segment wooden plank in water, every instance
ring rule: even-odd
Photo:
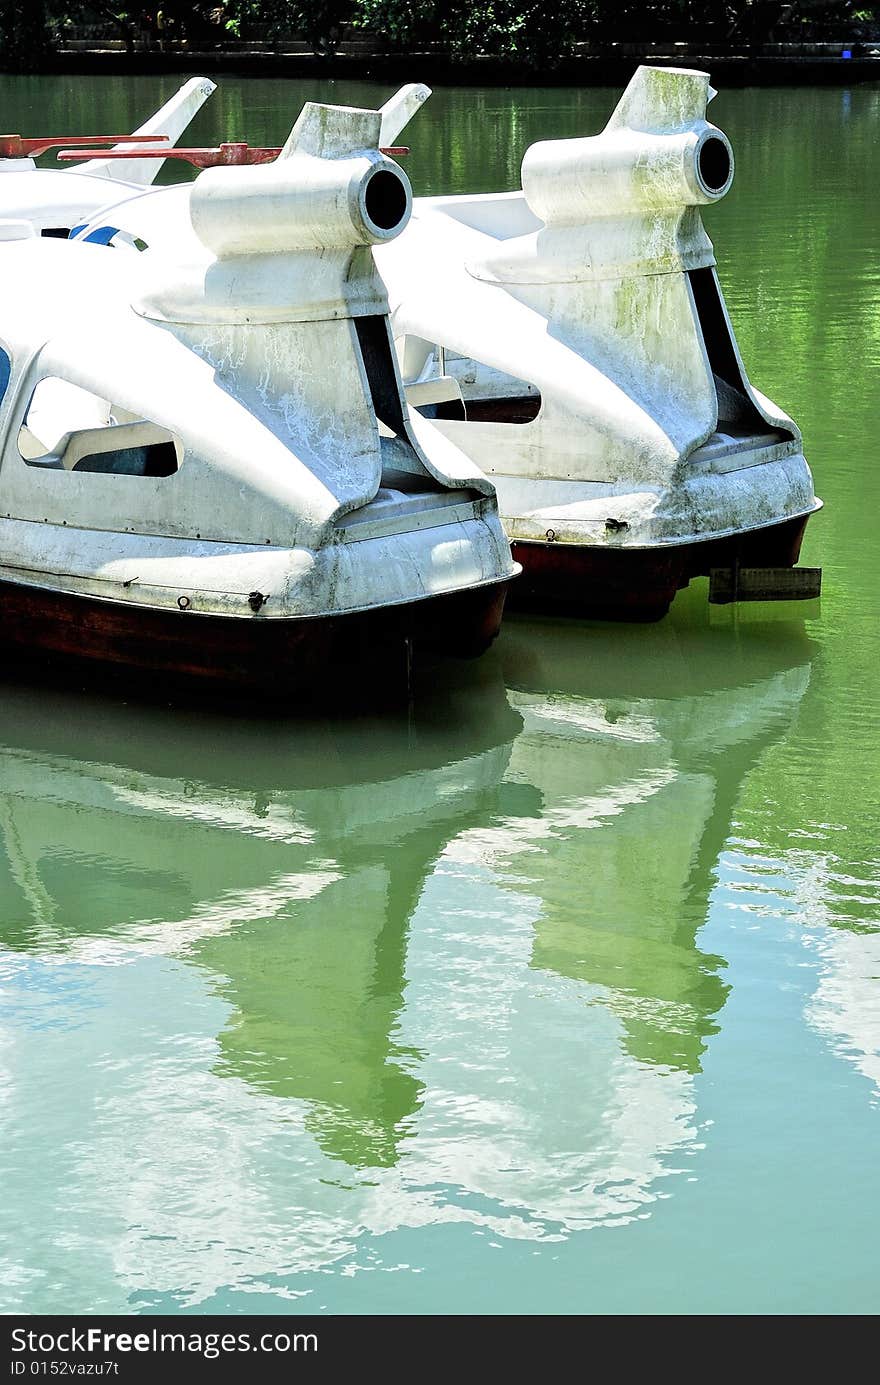
[[[805,567],[729,567],[710,570],[709,603],[724,604],[736,601],[764,601],[813,599],[820,596],[822,569]]]

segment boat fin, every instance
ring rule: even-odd
[[[214,322],[242,326],[258,323],[337,320],[343,316],[382,316],[388,312],[387,296],[368,248],[392,239],[404,229],[411,214],[412,194],[405,172],[379,150],[380,112],[308,102],[277,159],[268,164],[210,167],[199,174],[189,190],[189,211],[193,232],[216,261],[207,268],[201,259],[167,263],[161,256],[148,269],[136,309],[151,318],[190,325]]]
[[[380,109],[381,121],[380,142],[383,146],[393,145],[397,137],[408,124],[432,93],[430,88],[423,84],[415,83],[402,86]]]
[[[315,157],[330,158],[346,157],[356,151],[391,145],[397,136],[431,94],[430,88],[421,84],[403,86],[379,111],[306,102],[278,158],[288,158],[295,154],[308,154]]]
[[[279,156],[278,162],[296,155],[306,154],[318,158],[342,158],[366,149],[379,149],[382,114],[378,111],[306,102]]]
[[[186,82],[177,93],[133,133],[147,135],[167,135],[166,146],[173,146],[184,132],[204,103],[216,89],[216,84],[208,78],[196,77]],[[77,171],[84,174],[148,186],[153,183],[161,167],[162,159],[155,157],[136,160],[95,159],[80,165]]]
[[[606,133],[623,128],[644,132],[673,132],[685,129],[706,118],[706,110],[711,91],[708,74],[697,70],[640,66],[632,77],[606,127]]]

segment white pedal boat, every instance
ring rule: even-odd
[[[623,619],[662,616],[678,588],[711,568],[744,565],[786,567],[796,563],[806,520],[819,507],[797,425],[749,383],[719,286],[712,245],[702,225],[699,208],[722,199],[733,182],[733,156],[727,137],[705,119],[710,79],[703,72],[642,67],[635,74],[604,131],[595,137],[541,142],[526,150],[519,192],[418,199],[405,235],[378,252],[408,394],[496,483],[502,519],[524,572],[515,597]]]
[[[25,220],[41,235],[65,238],[81,223],[90,219],[105,206],[139,194],[153,183],[162,165],[162,152],[173,147],[217,85],[205,77],[192,78],[128,138],[137,143],[116,145],[75,168],[38,168],[34,157],[4,157],[4,151],[35,146],[37,150],[64,147],[76,141],[58,137],[23,141],[17,136],[0,136],[0,220]],[[138,158],[117,162],[111,154],[122,149],[136,151]]]
[[[0,251],[0,436],[3,498],[0,507],[0,638],[17,649],[278,692],[311,683],[338,659],[374,655],[403,641],[466,653],[480,652],[497,632],[508,581],[517,571],[499,521],[493,486],[430,422],[408,414],[392,349],[384,290],[370,248],[399,233],[410,214],[411,192],[403,171],[379,152],[380,113],[308,104],[272,166],[207,170],[190,186],[190,260],[114,254],[99,246],[36,238],[30,226],[9,224]]]
[[[788,568],[797,562],[806,521],[819,506],[797,425],[748,381],[717,279],[714,254],[698,209],[723,198],[733,182],[733,156],[727,137],[704,118],[712,90],[705,72],[640,67],[601,136],[534,144],[523,160],[523,191],[415,200],[413,218],[402,235],[375,251],[392,307],[392,326],[408,400],[490,476],[497,488],[502,520],[524,573],[513,592],[517,602],[620,619],[657,619],[691,578],[718,568]],[[105,210],[78,234],[103,244],[147,246],[151,254],[174,255],[190,236],[188,187],[177,185]],[[412,85],[387,102],[383,138],[392,140],[430,92]]]

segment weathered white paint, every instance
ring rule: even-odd
[[[34,228],[29,221],[22,219],[1,219],[0,224],[0,241],[13,241],[33,238],[35,234]]]
[[[391,145],[432,93],[430,88],[422,84],[408,84],[397,91],[380,109],[381,121],[380,144],[383,148]]]
[[[156,179],[163,160],[157,157],[119,161],[99,157],[65,169],[37,168],[34,159],[0,159],[0,219],[27,219],[38,231],[74,226],[92,217],[109,202],[139,194]],[[169,139],[153,145],[145,144],[144,150],[167,148],[174,145],[207,99],[216,89],[216,84],[203,76],[187,80],[178,92],[133,133],[149,135],[165,134]]]
[[[217,88],[215,83],[206,77],[195,77],[186,81],[174,96],[132,133],[139,135],[166,135],[167,139],[152,146],[145,144],[144,149],[174,146],[190,124],[197,113]],[[102,177],[129,185],[148,186],[154,182],[162,166],[162,158],[128,159],[122,162],[99,156],[79,166],[79,174]],[[118,150],[127,146],[115,146]]]
[[[730,399],[712,371],[687,271],[701,269],[714,273],[714,251],[700,220],[700,207],[724,197],[733,179],[733,157],[725,135],[705,119],[712,91],[705,73],[674,69],[639,68],[602,134],[590,138],[541,142],[525,152],[521,192],[417,200],[411,224],[395,244],[377,249],[377,261],[388,288],[395,337],[406,385],[451,375],[467,401],[540,395],[540,412],[529,424],[449,420],[436,424],[495,480],[505,527],[513,538],[543,538],[550,528],[559,541],[626,548],[686,543],[757,528],[818,508],[796,425],[748,383],[729,322],[727,327],[741,377]],[[752,425],[731,428],[724,413],[733,399]],[[629,527],[608,534],[603,521],[610,516]]]
[[[395,339],[408,396],[414,408],[446,399],[488,400],[540,395],[540,412],[530,424],[449,420],[435,425],[496,482],[504,525],[512,538],[543,539],[551,528],[558,541],[621,548],[685,544],[763,527],[818,508],[797,425],[749,383],[726,312],[721,307],[740,380],[733,391],[712,373],[688,271],[714,272],[714,251],[700,220],[700,207],[723,197],[733,181],[733,158],[726,136],[706,120],[706,102],[714,94],[704,72],[640,68],[602,134],[591,138],[543,142],[526,151],[521,192],[415,199],[413,218],[401,236],[374,250],[390,298]],[[117,244],[147,241],[151,258],[173,258],[190,238],[186,188],[153,192],[104,214],[84,235],[108,223],[121,228]],[[411,112],[405,89],[387,105]],[[608,532],[608,517],[625,526]]]
[[[147,246],[153,256],[163,255],[174,263],[204,257],[205,249],[194,230],[189,212],[193,183],[183,183],[156,188],[140,189],[137,193],[104,205],[70,236],[72,240],[87,241],[114,233],[106,242],[117,248],[136,250],[135,240]]]
[[[255,589],[271,596],[258,618],[329,615],[397,604],[506,580],[517,571],[498,519],[493,487],[467,457],[425,419],[408,417],[387,323],[387,300],[369,248],[398,234],[408,218],[412,197],[403,171],[378,152],[381,113],[307,104],[279,160],[272,165],[204,171],[191,186],[189,234],[175,256],[108,254],[103,245],[28,238],[0,246],[0,273],[7,288],[0,310],[0,344],[13,361],[9,386],[0,405],[0,578],[147,606],[172,608],[186,595],[191,610],[254,618],[246,599]],[[181,466],[169,477],[72,471],[84,454],[111,448],[143,445],[165,438],[174,443]],[[400,410],[397,435],[377,417],[355,320],[366,315],[387,344],[385,390]]]
[[[176,322],[245,323],[319,319],[385,312],[385,291],[373,268],[369,247],[393,239],[409,218],[413,194],[401,169],[378,150],[381,114],[306,103],[277,161],[267,165],[207,169],[192,185],[187,210],[200,245],[196,258],[173,279],[160,264],[155,285],[143,307],[149,317]],[[387,226],[374,219],[387,211]]]

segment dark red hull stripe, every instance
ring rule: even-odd
[[[742,566],[790,567],[797,563],[808,515],[759,530],[722,539],[651,549],[632,549],[514,541],[512,547],[513,556],[523,567],[523,575],[511,586],[510,605],[522,609],[558,611],[605,619],[628,620],[657,620],[665,614],[676,593],[694,577],[708,574],[711,568],[730,566],[737,562]]]

